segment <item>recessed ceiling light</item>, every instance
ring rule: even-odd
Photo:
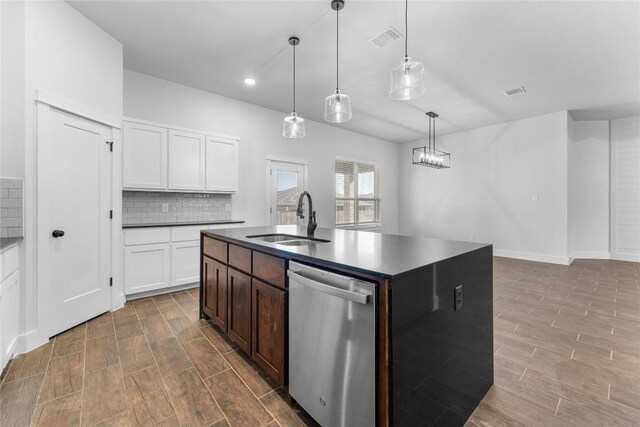
[[[251,77],[246,77],[244,80],[245,85],[249,86],[253,86],[257,83],[256,82],[255,78]]]

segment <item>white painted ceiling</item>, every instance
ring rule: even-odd
[[[348,1],[340,16],[340,89],[352,97],[353,120],[338,127],[396,142],[414,141],[425,136],[427,110],[439,113],[438,130],[442,134],[568,109],[576,120],[606,119],[640,114],[640,3],[607,1],[528,2],[510,1],[409,1],[409,55],[425,64],[428,94],[412,102],[393,101],[388,98],[389,70],[403,58],[403,38],[379,49],[367,41],[390,25],[404,34],[404,1]],[[287,40],[292,34],[302,38],[297,51],[297,111],[302,117],[323,122],[323,100],[335,89],[335,13],[330,8],[330,1],[233,1],[69,1],[71,5],[124,44],[124,64],[128,69],[288,113],[291,109],[292,52]],[[527,94],[506,98],[502,91],[525,85]],[[258,80],[256,87],[246,87],[242,80],[249,74]]]

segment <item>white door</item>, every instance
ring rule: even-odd
[[[38,105],[37,175],[38,210],[37,217],[37,246],[39,302],[43,306],[41,324],[50,337],[94,317],[110,309],[111,243],[111,226],[110,213],[111,205],[112,155],[110,151],[111,129],[103,125],[68,114],[43,105]]]
[[[211,137],[207,137],[206,144],[206,190],[220,192],[237,192],[238,163],[238,142],[233,140],[227,140]]]
[[[205,140],[204,135],[174,130],[169,130],[169,189],[193,191],[204,191],[205,187]]]
[[[305,171],[306,167],[304,164],[275,161],[270,161],[269,169],[270,181],[268,198],[270,203],[269,211],[270,225],[279,225],[302,224],[296,214],[299,195],[305,191]],[[305,201],[303,206],[305,210],[305,219],[306,221],[307,202]]]
[[[123,188],[149,189],[167,189],[167,129],[159,127],[129,122],[123,122]]]
[[[620,260],[640,262],[640,117],[611,120],[611,244],[611,258]]]

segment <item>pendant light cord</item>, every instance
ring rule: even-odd
[[[428,145],[430,152],[431,150],[432,130],[432,119],[429,115],[429,128],[428,141]]]
[[[408,8],[408,0],[405,0],[405,59],[408,58]]]
[[[339,91],[339,9],[336,9],[336,91]]]
[[[293,48],[293,113],[295,113],[296,109],[296,58],[295,53],[296,49],[296,45],[294,43]]]

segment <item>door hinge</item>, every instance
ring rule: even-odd
[[[113,152],[113,146],[114,142],[112,141],[106,141],[106,144],[108,144],[110,148],[110,152]]]
[[[268,208],[270,209],[270,213],[272,213],[272,207]]]
[[[114,286],[113,285],[113,279],[114,278],[110,277],[109,284],[110,287]]]
[[[273,173],[273,171],[271,168],[270,170],[270,174],[272,177]]]
[[[113,219],[113,210],[110,210],[109,217],[111,219]]]

